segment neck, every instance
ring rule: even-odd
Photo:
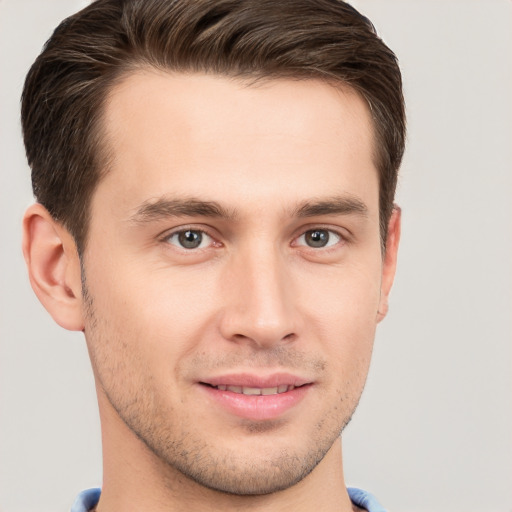
[[[189,511],[212,511],[233,512],[237,511],[264,512],[284,511],[303,512],[314,510],[325,512],[348,512],[353,510],[344,482],[342,463],[341,438],[336,441],[323,459],[308,476],[296,484],[284,490],[266,495],[233,495],[209,489],[193,481],[157,457],[122,421],[104,398],[100,400],[100,412],[102,427],[103,449],[103,485],[101,499],[95,511],[102,512],[151,510],[152,512]]]

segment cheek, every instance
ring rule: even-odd
[[[340,269],[317,281],[317,285],[301,292],[301,316],[306,319],[304,324],[308,330],[306,338],[319,339],[331,362],[348,380],[353,378],[364,381],[370,361],[377,322],[377,314],[380,296],[380,264],[377,260],[373,266],[354,265],[350,268]]]
[[[380,298],[381,264],[377,259],[371,264],[363,261],[337,268],[328,269],[324,272],[318,272],[314,275],[303,277],[297,276],[297,282],[302,283],[298,292],[301,307],[305,313],[313,314],[324,329],[336,329],[340,332],[351,333],[357,338],[358,332],[362,335],[367,331],[372,333],[375,329]]]
[[[153,377],[175,371],[180,359],[186,356],[205,336],[206,326],[210,324],[214,315],[212,311],[213,298],[207,280],[191,276],[185,272],[156,269],[151,272],[139,270],[135,265],[123,264],[120,258],[118,264],[109,268],[92,268],[87,272],[95,279],[90,284],[90,292],[94,300],[96,322],[103,338],[108,338],[107,346],[117,345],[125,360],[129,357],[137,360],[135,365],[152,369]]]

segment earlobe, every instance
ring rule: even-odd
[[[394,279],[396,268],[398,248],[400,239],[401,225],[401,208],[395,205],[388,224],[388,229],[383,264],[381,286],[381,293],[379,307],[377,314],[377,321],[380,322],[386,315],[388,311],[388,304],[389,296]]]
[[[36,203],[28,208],[23,218],[23,241],[22,246],[31,285],[38,298],[45,308],[59,325],[69,330],[83,330],[80,262],[73,238],[63,226],[54,220],[46,209],[40,204]]]

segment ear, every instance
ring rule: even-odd
[[[36,203],[28,208],[23,219],[23,238],[22,247],[31,285],[41,303],[59,325],[69,330],[83,330],[82,297],[80,263],[75,243],[72,236],[62,225],[55,221],[46,209],[40,204]]]
[[[381,285],[381,291],[379,307],[377,315],[377,321],[380,322],[386,315],[388,311],[388,302],[389,296],[394,279],[396,269],[397,257],[401,228],[401,210],[398,206],[394,205],[393,211],[389,220],[386,243],[385,252],[383,261]]]

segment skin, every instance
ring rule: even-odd
[[[54,319],[65,328],[84,331],[95,375],[102,426],[105,483],[97,511],[240,510],[348,511],[353,509],[344,486],[340,434],[355,409],[365,383],[377,323],[384,317],[395,270],[401,215],[397,208],[390,221],[385,255],[381,250],[379,234],[378,186],[371,118],[365,102],[348,87],[334,87],[320,81],[273,80],[251,85],[219,76],[169,74],[147,70],[132,74],[114,88],[107,103],[104,124],[114,161],[93,195],[88,240],[81,267],[72,236],[37,203],[27,211],[24,222],[24,249],[32,286]],[[248,374],[263,378],[278,372],[295,375],[307,382],[306,391],[295,405],[272,419],[241,418],[218,405],[202,383],[227,375]],[[196,249],[181,246],[186,230],[203,241]],[[316,235],[329,239],[325,247],[312,245]]]

